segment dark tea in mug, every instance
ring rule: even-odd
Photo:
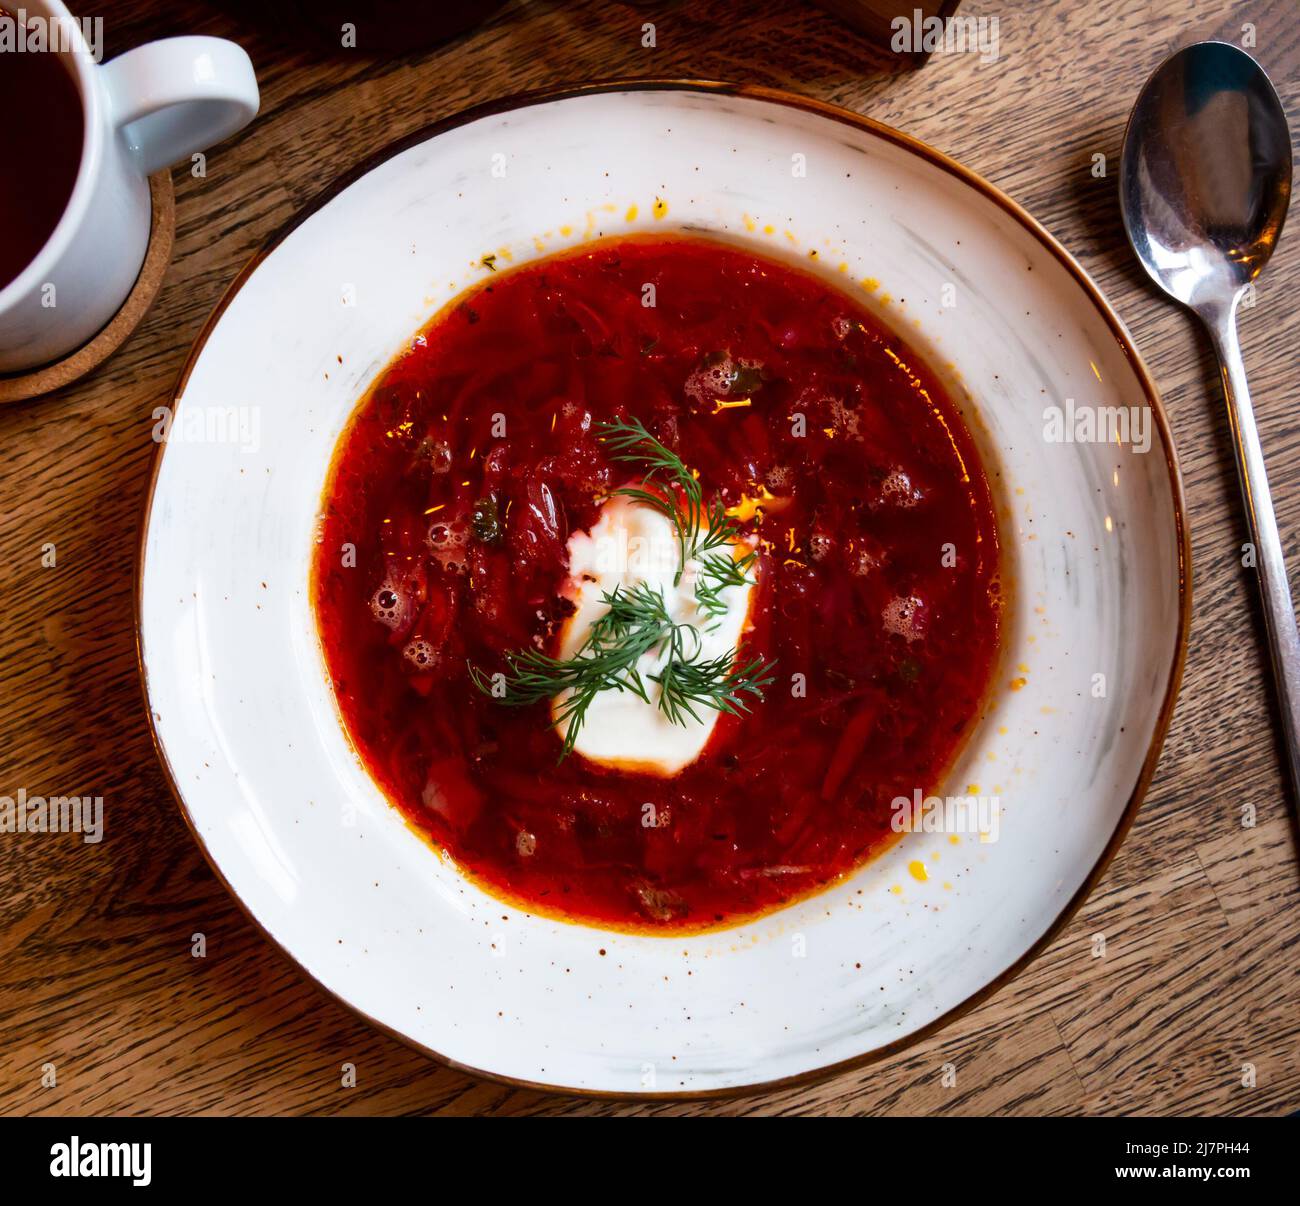
[[[81,100],[67,54],[32,49],[23,38],[0,37],[0,289],[11,282],[37,255],[55,229],[71,197],[82,157],[84,119]],[[15,15],[0,7],[0,33],[6,23],[18,24]]]

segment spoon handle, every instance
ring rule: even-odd
[[[1203,315],[1220,361],[1224,390],[1249,529],[1254,548],[1266,626],[1287,747],[1293,788],[1300,802],[1300,640],[1285,563],[1247,383],[1236,327],[1237,296],[1230,305],[1217,312]]]

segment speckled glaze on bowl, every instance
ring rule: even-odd
[[[1015,204],[951,161],[900,133],[830,106],[756,88],[641,81],[512,100],[453,118],[390,150],[303,215],[240,275],[196,343],[178,389],[175,423],[210,432],[221,408],[246,407],[244,438],[174,440],[160,450],[143,533],[138,603],[140,656],[156,741],[184,812],[213,866],[258,925],[332,994],[380,1027],[455,1065],[513,1082],[616,1095],[706,1095],[822,1074],[899,1048],[987,994],[1016,972],[1068,917],[1117,850],[1153,771],[1181,675],[1190,605],[1189,558],[1178,469],[1156,390],[1121,324],[1079,267]],[[913,833],[840,885],[753,923],[683,939],[617,934],[531,915],[487,896],[407,828],[361,768],[342,731],[324,671],[307,586],[323,477],[340,431],[367,384],[445,300],[482,277],[485,254],[503,266],[606,233],[693,228],[801,259],[873,305],[952,379],[1000,498],[1009,596],[1003,668],[988,708],[942,792],[996,795],[1002,806],[998,841]],[[1152,443],[1145,453],[1123,444],[1045,441],[1044,406],[1148,407]]]

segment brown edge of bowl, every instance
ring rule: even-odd
[[[1017,960],[963,1002],[909,1035],[849,1059],[776,1080],[708,1090],[642,1093],[578,1088],[523,1080],[465,1065],[398,1032],[347,1002],[306,969],[250,911],[213,859],[188,810],[155,726],[142,647],[143,581],[145,546],[163,448],[161,442],[153,450],[148,488],[143,505],[135,569],[135,645],[151,739],[171,791],[187,826],[215,875],[259,932],[329,997],[374,1028],[452,1069],[509,1086],[549,1094],[619,1101],[681,1101],[729,1098],[802,1086],[864,1067],[919,1043],[984,1002],[1022,972],[1060,933],[1105,873],[1132,825],[1152,778],[1173,713],[1187,655],[1191,617],[1191,549],[1183,484],[1168,418],[1154,382],[1124,325],[1089,276],[1056,239],[1018,204],[980,176],[925,143],[880,122],[832,104],[774,88],[703,80],[650,78],[610,80],[524,92],[471,107],[438,120],[386,146],[329,185],[286,223],[255,253],[224,292],[192,344],[172,395],[172,407],[182,394],[191,371],[224,310],[261,262],[299,225],[349,185],[386,160],[435,136],[484,117],[546,102],[608,92],[661,90],[718,93],[778,104],[816,114],[876,135],[957,177],[1002,208],[1041,242],[1076,280],[1106,322],[1141,383],[1159,425],[1174,504],[1179,564],[1179,619],[1176,650],[1154,732],[1137,781],[1111,839],[1080,888],[1044,932]]]

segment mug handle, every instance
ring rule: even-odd
[[[187,36],[154,41],[126,52],[101,66],[113,127],[122,132],[130,149],[137,155],[145,176],[168,167],[226,138],[243,128],[257,113],[260,99],[255,73],[247,53],[236,43],[215,37]]]

